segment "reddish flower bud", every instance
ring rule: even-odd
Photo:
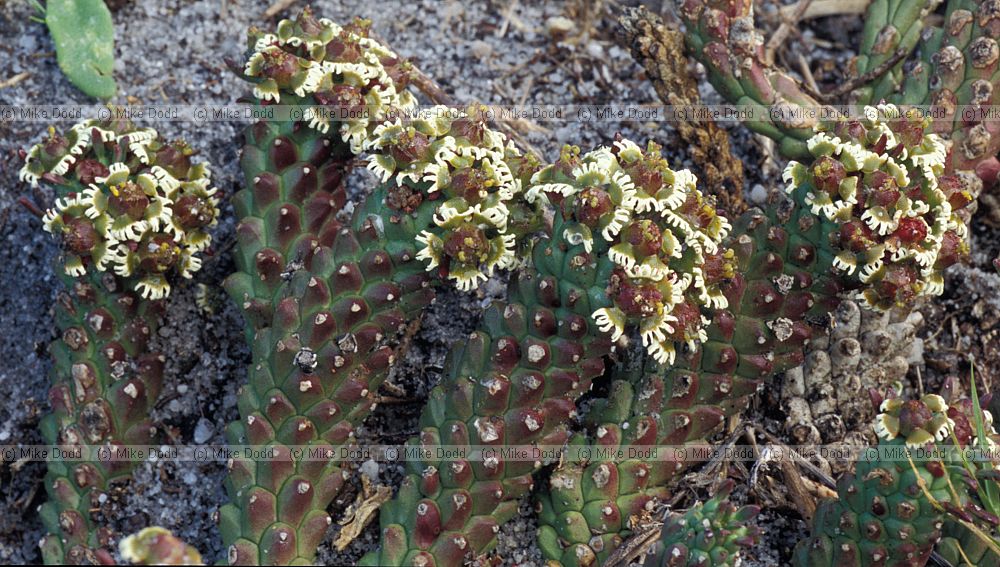
[[[466,224],[452,230],[445,236],[443,248],[446,255],[464,264],[477,265],[488,257],[490,250],[489,240],[481,229],[470,224]]]
[[[908,244],[912,244],[924,241],[926,239],[928,230],[927,224],[920,218],[904,218],[899,221],[898,228],[893,232],[893,236]]]
[[[588,187],[581,191],[577,196],[575,200],[575,215],[578,221],[589,226],[595,226],[601,217],[614,209],[614,205],[609,194],[602,189],[594,187]]]
[[[293,81],[303,70],[299,63],[298,57],[294,55],[281,50],[268,50],[260,52],[262,58],[262,62],[258,75],[273,79],[280,88],[287,89],[291,87]]]
[[[857,219],[853,219],[843,224],[840,228],[840,247],[846,250],[857,253],[862,252],[870,248],[874,243],[874,234],[870,228],[863,222]]]
[[[835,128],[835,132],[837,136],[844,140],[859,143],[863,143],[867,135],[867,129],[857,120],[850,120],[838,122]]]
[[[616,299],[617,304],[628,317],[646,317],[656,315],[662,307],[663,294],[654,287],[646,285],[633,285],[624,278],[623,283]]]
[[[648,163],[647,160],[639,160],[633,165],[627,168],[627,173],[634,183],[636,187],[641,189],[648,194],[652,195],[659,191],[663,185],[663,173],[659,168],[655,167],[656,163]]]
[[[389,152],[391,156],[396,162],[400,166],[429,158],[427,154],[430,144],[428,139],[423,133],[412,131],[408,131],[401,134],[389,147]]]
[[[923,402],[916,400],[908,400],[902,404],[899,413],[899,420],[900,434],[906,436],[915,431],[922,428],[934,415],[930,410]]]
[[[846,168],[837,160],[828,156],[820,156],[814,163],[812,172],[814,183],[818,189],[830,195],[835,195],[839,193],[840,183],[847,177]]]
[[[652,256],[656,254],[661,250],[663,242],[661,230],[653,221],[645,219],[634,221],[628,224],[623,231],[622,239],[633,246],[634,250],[644,257]]]
[[[208,226],[214,219],[214,209],[206,199],[192,195],[187,195],[178,199],[173,208],[174,215],[180,225],[184,228],[189,230]]]
[[[98,236],[96,230],[93,225],[89,220],[82,218],[75,218],[67,222],[67,229],[63,236],[63,241],[67,249],[76,254],[84,254],[91,251],[98,241]]]
[[[157,150],[155,157],[155,163],[169,172],[173,176],[177,178],[186,177],[191,167],[191,157],[195,151],[183,141],[176,141]]]
[[[696,306],[687,301],[685,301],[675,306],[671,313],[677,320],[670,325],[674,328],[674,333],[667,335],[673,340],[677,342],[681,342],[692,336],[697,336],[697,332],[702,325],[700,309]]]
[[[943,270],[950,266],[959,262],[968,252],[968,247],[965,241],[953,231],[949,230],[942,237],[942,244],[934,268],[938,270]]]
[[[177,263],[180,250],[169,237],[158,235],[144,244],[139,246],[137,250],[140,256],[140,268],[147,273],[164,273]]]
[[[112,206],[119,214],[123,214],[128,216],[134,220],[141,220],[149,203],[149,198],[140,187],[130,181],[127,181],[113,189],[109,201]]]
[[[315,93],[314,97],[317,103],[324,106],[330,106],[337,110],[333,113],[337,116],[346,117],[355,117],[364,116],[366,102],[362,93],[357,87],[346,85],[333,85],[329,90]]]
[[[100,162],[92,159],[83,159],[75,164],[75,170],[79,182],[84,185],[88,185],[96,182],[95,177],[107,177],[110,173],[108,168]]]
[[[953,431],[959,442],[960,446],[965,446],[976,436],[976,429],[967,416],[971,414],[972,410],[972,401],[969,399],[964,399],[955,404],[951,404],[947,411],[948,417],[953,420],[954,424]]]
[[[42,151],[47,155],[53,157],[61,157],[66,154],[69,148],[68,141],[62,136],[53,132],[48,136],[50,137],[43,142]]]
[[[451,177],[451,181],[449,189],[453,193],[466,199],[469,203],[476,204],[483,200],[488,194],[489,188],[486,183],[492,179],[489,174],[480,168],[463,168],[454,172]]]
[[[479,118],[467,116],[462,116],[454,121],[451,126],[451,130],[457,137],[465,137],[474,145],[484,146],[486,126],[484,122]]]
[[[875,283],[874,288],[880,297],[899,303],[908,303],[916,297],[916,291],[913,284],[918,280],[918,275],[912,265],[888,264],[884,267],[885,272],[883,277]]]
[[[735,266],[732,254],[728,254],[722,252],[715,254],[706,254],[704,263],[702,267],[703,276],[707,285],[713,285],[732,278],[735,276]]]
[[[306,6],[295,21],[304,34],[313,35],[318,35],[323,31],[323,27],[313,14],[311,7]]]

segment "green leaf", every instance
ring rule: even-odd
[[[114,30],[110,12],[102,0],[49,0],[44,18],[55,44],[59,67],[72,83],[87,95],[103,99],[109,99],[115,95],[116,84],[112,75],[114,64]]]
[[[974,363],[970,371],[971,392],[971,396],[973,404],[974,416],[979,447],[986,451],[990,450],[987,438],[987,432],[985,428],[985,417],[982,411],[980,404],[975,382],[974,367]],[[982,489],[980,493],[981,498],[987,510],[994,514],[1000,514],[1000,488],[995,481],[987,480],[981,484]],[[994,467],[988,460],[983,463],[985,469],[990,470]]]

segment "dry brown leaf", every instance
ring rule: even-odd
[[[348,547],[353,540],[357,538],[360,534],[374,518],[375,514],[383,503],[391,499],[392,495],[391,487],[380,485],[374,485],[367,477],[362,475],[362,493],[358,495],[354,503],[348,507],[339,523],[343,526],[334,543],[337,550],[342,551]]]

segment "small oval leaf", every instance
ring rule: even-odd
[[[59,67],[72,83],[87,95],[103,99],[109,99],[115,95],[116,85],[113,77],[114,57],[114,29],[110,12],[102,0],[48,0],[45,21],[55,44]]]

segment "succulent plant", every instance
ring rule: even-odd
[[[801,112],[802,107],[817,109],[821,104],[806,93],[792,76],[765,62],[763,50],[763,38],[753,25],[753,0],[684,0],[680,6],[679,13],[687,29],[686,41],[690,55],[705,66],[708,80],[729,103],[751,108],[755,119],[745,122],[746,128],[775,140],[782,155],[791,158],[807,158],[809,154],[805,142],[814,135],[813,128],[817,122],[814,114]]]
[[[993,92],[1000,78],[996,73],[1000,54],[997,39],[1000,34],[1000,11],[994,2],[973,0],[950,0],[946,6],[944,22],[941,26],[927,29],[920,47],[920,59],[909,66],[906,80],[893,101],[900,104],[929,106],[935,121],[934,130],[944,135],[951,141],[947,167],[950,172],[975,172],[988,187],[995,183],[1000,166],[995,156],[1000,148],[1000,133],[995,122],[981,111],[993,103]]]
[[[116,450],[123,444],[147,445],[158,437],[149,415],[162,383],[163,355],[148,350],[148,342],[157,329],[162,297],[170,291],[168,276],[175,272],[188,277],[201,265],[196,254],[212,241],[208,232],[218,213],[207,166],[192,163],[192,151],[184,142],[162,143],[155,131],[117,120],[83,122],[62,135],[51,128],[47,139],[22,154],[26,161],[20,178],[34,185],[41,181],[55,190],[55,205],[43,215],[44,228],[61,240],[62,253],[57,270],[66,287],[55,307],[59,338],[49,347],[54,360],[49,396],[52,412],[43,419],[41,429],[46,441],[80,458],[50,461],[44,484],[50,499],[39,512],[49,533],[40,544],[46,563],[110,563],[111,529],[94,519],[102,498],[116,484],[127,480],[135,464]],[[91,460],[93,450],[112,451],[113,459]]]
[[[398,336],[434,298],[433,285],[451,283],[464,290],[474,289],[495,270],[513,265],[517,230],[532,230],[523,214],[514,220],[509,203],[532,166],[484,123],[477,107],[464,111],[439,106],[391,119],[388,114],[409,108],[413,100],[404,90],[406,64],[364,35],[367,25],[359,21],[344,29],[326,20],[314,20],[307,10],[296,22],[282,21],[275,36],[251,32],[253,49],[245,69],[258,83],[254,94],[265,99],[330,105],[365,104],[376,118],[342,123],[339,141],[329,142],[327,125],[316,114],[307,123],[262,123],[250,127],[243,165],[250,185],[238,198],[241,270],[228,280],[229,293],[244,305],[254,343],[250,383],[240,391],[241,421],[230,428],[231,440],[274,449],[291,460],[288,466],[241,457],[231,463],[227,484],[232,500],[219,514],[230,563],[310,562],[331,520],[326,510],[348,476],[338,448],[354,443],[353,430],[374,408],[376,393],[394,359]],[[334,215],[346,201],[340,183],[345,157],[364,150],[382,185],[355,207],[352,220],[342,226]],[[287,445],[304,445],[335,456],[324,462],[291,457]],[[296,76],[280,75],[286,59],[295,61]]]
[[[126,537],[120,542],[119,547],[122,558],[133,564],[142,565],[204,565],[200,553],[194,548],[175,536],[169,530],[156,526],[144,529],[133,535]]]
[[[920,277],[936,280],[944,266],[956,262],[959,249],[943,255],[928,244],[927,272],[921,271],[906,247],[921,245],[895,235],[905,225],[899,221],[888,238],[880,239],[882,250],[865,249],[882,264],[867,277],[849,266],[843,248],[857,232],[878,230],[872,211],[879,212],[881,198],[907,208],[909,218],[938,223],[942,240],[952,231],[960,244],[965,233],[963,221],[952,213],[948,199],[936,183],[948,180],[940,173],[943,154],[934,134],[924,134],[925,122],[898,121],[895,107],[868,108],[872,117],[860,121],[847,119],[825,127],[806,143],[817,156],[809,166],[792,161],[787,170],[788,192],[794,202],[769,208],[769,216],[752,210],[737,222],[725,245],[732,247],[727,271],[718,288],[722,300],[702,305],[706,324],[703,338],[678,357],[615,384],[607,403],[596,403],[590,437],[577,441],[592,454],[627,454],[664,446],[704,446],[728,417],[741,411],[759,383],[776,373],[802,364],[806,344],[815,331],[812,320],[826,321],[843,292],[850,292],[872,309],[886,309],[908,300],[910,290],[878,280],[901,269],[917,275],[906,281],[915,293],[938,293],[938,288],[918,287]],[[698,461],[687,454],[667,459],[669,466],[651,467],[639,458],[622,460],[610,457],[581,462],[568,459],[553,473],[548,493],[540,494],[540,545],[547,558],[585,566],[604,559],[619,546],[648,505],[667,496],[669,481]],[[898,181],[887,181],[883,170],[896,172]],[[881,192],[890,189],[895,199],[885,199]],[[845,142],[827,132],[844,135]]]
[[[960,407],[949,407],[940,396],[929,394],[918,400],[889,399],[883,402],[876,426],[880,441],[878,446],[865,452],[854,472],[841,477],[837,489],[839,499],[826,501],[820,505],[813,520],[812,536],[797,545],[794,555],[795,565],[895,564],[924,565],[941,535],[948,514],[971,518],[982,511],[970,495],[978,489],[977,481],[962,464],[962,449],[971,442],[974,432]]]
[[[294,20],[281,20],[274,34],[250,29],[245,63],[238,69],[244,79],[254,84],[255,104],[264,107],[280,103],[290,110],[287,119],[263,120],[247,127],[241,161],[246,187],[235,195],[234,202],[239,219],[237,264],[239,271],[227,280],[226,288],[248,318],[248,337],[253,330],[270,323],[277,291],[288,274],[309,260],[319,246],[329,246],[343,225],[340,214],[347,200],[342,183],[356,154],[360,153],[373,130],[391,114],[410,109],[416,101],[406,89],[409,66],[388,49],[367,37],[369,22],[359,19],[344,28],[326,19],[316,19],[308,7]]]
[[[694,567],[710,565],[714,567],[735,567],[741,564],[740,554],[744,548],[750,548],[758,543],[760,531],[757,527],[747,524],[760,512],[757,506],[735,507],[728,499],[734,487],[733,481],[727,480],[722,483],[708,501],[697,504],[682,514],[672,513],[666,518],[660,539],[643,562],[644,567]]]
[[[602,565],[637,525],[647,521],[656,511],[656,504],[669,498],[668,484],[686,464],[683,457],[666,446],[702,449],[709,453],[708,435],[720,427],[727,414],[744,406],[760,382],[736,376],[671,372],[654,363],[634,384],[629,380],[616,380],[607,399],[599,400],[586,416],[593,432],[590,436],[578,434],[570,445],[570,456],[576,451],[590,457],[584,462],[567,457],[553,473],[545,490],[538,492],[539,528],[538,543],[545,557],[565,565]]]
[[[458,446],[469,452],[476,446],[559,446],[570,437],[569,421],[576,416],[575,401],[603,371],[605,358],[622,332],[637,327],[651,356],[671,359],[678,346],[701,340],[703,323],[697,308],[722,299],[716,293],[718,273],[700,268],[706,262],[722,266],[725,253],[718,245],[727,228],[709,202],[692,186],[690,174],[669,170],[654,144],[645,150],[621,139],[613,146],[581,155],[578,148],[566,147],[558,161],[535,174],[525,198],[533,202],[550,202],[556,210],[550,237],[534,243],[533,264],[522,269],[512,280],[508,302],[489,305],[480,328],[454,350],[445,378],[433,391],[421,417],[419,438],[409,442],[414,451],[427,451],[430,457],[409,463],[410,472],[397,498],[381,507],[382,548],[362,561],[369,565],[431,564],[456,566],[493,548],[500,525],[516,512],[517,500],[533,486],[532,475],[548,457],[521,459],[497,453],[452,460],[433,458],[437,445]]]

